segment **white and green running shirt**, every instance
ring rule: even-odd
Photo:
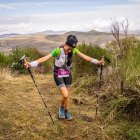
[[[72,52],[66,55],[64,52],[64,48],[63,47],[59,47],[55,49],[51,52],[52,56],[55,58],[55,66],[58,67],[63,67],[65,65],[70,66],[72,61],[71,62],[74,53],[76,56],[79,51],[78,49],[74,48]]]
[[[61,47],[58,47],[51,52],[51,53],[54,58],[58,57],[59,56],[61,51],[60,48]],[[72,54],[76,54],[80,51],[78,49],[74,48],[72,52],[74,53]]]

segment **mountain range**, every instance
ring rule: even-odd
[[[67,32],[68,31],[59,31],[49,30],[45,30],[47,31],[38,32],[26,34],[14,33],[4,34],[0,34],[0,38],[14,37],[17,36],[22,36],[25,35],[23,36],[28,35],[41,34],[48,35],[52,35],[63,34]]]
[[[57,32],[51,30],[47,31],[30,34],[15,34],[17,33],[1,35],[0,42],[0,51],[7,53],[11,52],[14,48],[18,47],[22,48],[27,47],[33,47],[38,49],[43,52],[49,52],[53,49],[65,43],[67,36],[71,34],[76,36],[78,38],[79,42],[79,44],[83,43],[90,44],[96,44],[101,46],[102,48],[108,42],[114,39],[111,33],[101,32],[100,32],[93,30],[87,32],[69,31],[71,32],[61,31]],[[121,36],[123,36],[122,34]]]

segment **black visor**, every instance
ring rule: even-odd
[[[78,42],[77,38],[75,38],[77,37],[73,35],[69,35],[67,38],[66,44],[71,47],[74,48],[75,48]]]

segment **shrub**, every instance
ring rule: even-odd
[[[132,85],[135,85],[133,86],[137,85],[138,79],[140,80],[140,61],[139,63],[140,57],[140,44],[137,45],[139,46],[129,49],[129,50],[126,56],[122,59],[120,67],[121,67],[122,74],[124,79],[129,83]]]
[[[80,75],[81,76],[87,74],[85,75],[89,74],[87,75],[92,75],[96,73],[98,69],[97,65],[94,65],[89,62],[86,62],[86,61],[82,59],[77,56],[75,56],[74,63],[74,77],[76,77]],[[106,56],[107,58],[111,59],[111,56],[106,49],[103,49],[98,46],[94,45],[87,45],[84,44],[80,45],[77,47],[80,52],[84,53],[84,54],[96,59],[100,60],[102,56]]]
[[[28,60],[29,62],[40,58],[41,57],[43,57],[43,54],[39,52],[36,48],[28,48],[20,49],[22,48],[17,48],[13,50],[9,56],[10,63],[12,66],[12,63],[15,63],[16,64],[14,68],[14,69],[19,71],[21,73],[27,73],[27,70],[22,66],[18,64],[17,63],[24,54],[27,58],[27,62]],[[39,66],[36,70],[38,72],[43,73],[47,71],[47,72],[49,71],[50,73],[50,70],[51,62],[46,62],[48,63],[44,63]]]
[[[140,119],[140,107],[139,109],[140,103],[140,97],[139,99],[140,93],[140,62],[139,64],[140,56],[140,43],[136,43],[138,44],[133,47],[131,46],[127,51],[127,52],[119,62],[118,69],[120,70],[116,78],[116,75],[111,75],[113,76],[109,78],[111,87],[113,87],[113,88],[112,92],[110,91],[112,94],[110,95],[115,97],[113,99],[109,97],[107,102],[105,102],[104,106],[106,106],[106,113],[110,116],[115,116],[112,118],[121,118],[125,119],[129,121],[139,121]],[[123,92],[121,92],[120,87],[121,80],[123,80],[124,81]],[[115,76],[115,82],[113,83],[114,82],[110,80],[114,78]],[[116,83],[117,80],[119,84]]]
[[[7,65],[8,61],[9,61],[8,56],[7,56],[2,52],[0,52],[0,68],[8,66]]]

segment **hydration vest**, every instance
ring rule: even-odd
[[[55,59],[55,68],[69,68],[67,69],[71,68],[71,65],[73,56],[73,52],[68,53],[67,55],[65,54],[63,46],[59,47],[60,49],[60,55],[56,58]]]

